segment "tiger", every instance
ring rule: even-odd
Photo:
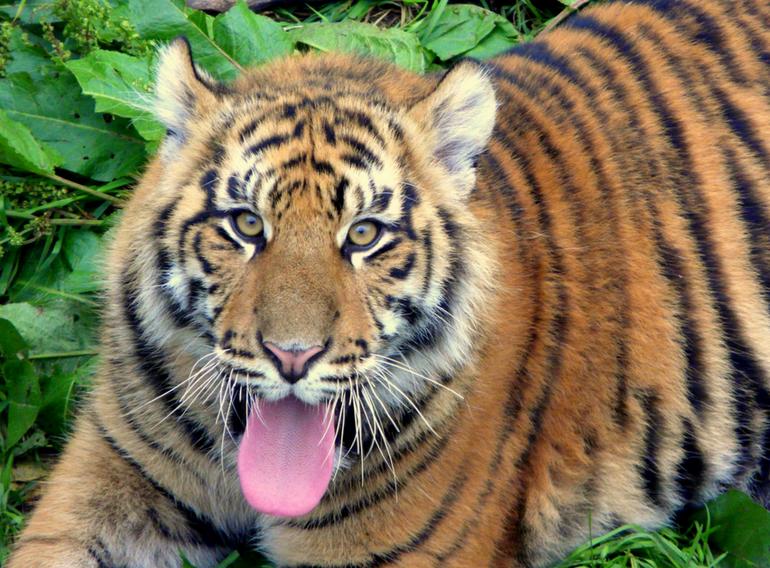
[[[235,547],[256,548],[279,567],[540,567],[553,563],[591,536],[629,523],[653,529],[730,488],[740,488],[770,507],[770,4],[763,0],[620,0],[589,7],[533,40],[486,61],[462,59],[446,71],[421,75],[373,58],[340,54],[297,54],[246,71],[230,84],[218,82],[194,64],[188,42],[179,38],[161,49],[157,70],[156,113],[168,132],[127,203],[109,249],[99,371],[63,454],[15,547],[8,568],[180,567],[182,555],[197,568],[212,567]]]

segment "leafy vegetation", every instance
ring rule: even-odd
[[[277,9],[256,15],[240,0],[230,11],[216,16],[187,8],[181,0],[0,0],[0,565],[55,455],[61,448],[77,401],[86,391],[97,361],[96,342],[105,238],[144,163],[155,150],[165,131],[151,114],[151,75],[157,45],[183,34],[190,40],[197,62],[219,79],[231,80],[243,69],[298,50],[349,51],[381,57],[420,73],[441,68],[464,56],[488,58],[532,37],[590,0],[512,0],[508,3],[449,4],[447,0],[344,0],[318,5]],[[655,533],[628,526],[596,539],[573,553],[559,566],[716,566],[769,566],[769,514],[739,493],[722,496],[684,532],[667,529]],[[253,554],[234,552],[221,566],[259,566],[263,561]]]

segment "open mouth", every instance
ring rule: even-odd
[[[367,448],[368,429],[361,419],[356,420],[354,408],[341,402],[309,405],[292,396],[275,401],[263,400],[250,408],[243,397],[235,397],[233,401],[232,418],[235,430],[242,432],[238,452],[238,473],[243,494],[250,505],[260,512],[272,515],[294,517],[306,514],[319,504],[331,481],[337,453],[342,448],[346,453]]]

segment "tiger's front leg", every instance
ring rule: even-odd
[[[221,546],[211,545],[217,540],[210,534],[201,536],[200,527],[193,527],[170,495],[142,476],[138,465],[103,438],[96,427],[86,418],[79,421],[79,427],[47,483],[46,492],[39,502],[10,559],[8,568],[175,568],[181,566],[181,553],[199,568],[211,566],[228,551]]]

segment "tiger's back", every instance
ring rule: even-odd
[[[531,432],[526,448],[512,459],[520,465],[516,504],[508,520],[511,550],[529,548],[532,559],[545,558],[571,530],[586,537],[586,518],[605,529],[626,522],[657,526],[681,506],[706,500],[731,484],[743,487],[768,504],[768,363],[770,359],[770,171],[770,98],[768,9],[761,3],[622,2],[568,20],[560,30],[487,65],[497,81],[502,121],[482,163],[490,174],[488,192],[503,196],[532,271],[550,275],[536,301],[543,315],[520,372],[516,398],[531,396],[531,403],[512,402],[520,422],[512,431]],[[526,545],[527,535],[539,534],[546,539]]]
[[[335,56],[300,58],[253,71],[230,88],[197,83],[187,98],[206,97],[202,119],[152,164],[128,210],[113,255],[108,359],[95,396],[9,566],[54,566],[57,555],[80,567],[133,556],[138,566],[175,565],[177,548],[211,563],[226,547],[253,537],[258,524],[260,545],[278,564],[292,566],[538,566],[553,561],[590,536],[626,523],[658,527],[687,505],[701,503],[728,487],[741,487],[770,505],[770,9],[763,1],[637,1],[599,5],[567,20],[559,28],[488,62],[463,62],[443,77],[418,77],[378,62]],[[219,319],[246,321],[256,294],[274,286],[279,325],[295,321],[281,288],[317,290],[350,277],[352,268],[296,270],[265,244],[259,271],[280,273],[279,282],[253,279],[231,291],[241,265],[218,250],[234,246],[232,233],[190,237],[208,209],[237,195],[240,161],[256,147],[271,161],[258,172],[293,182],[253,192],[263,214],[277,226],[295,213],[306,226],[334,224],[344,205],[356,200],[394,212],[393,235],[370,264],[384,272],[363,303],[379,329],[362,344],[362,361],[384,336],[420,330],[400,343],[403,387],[424,381],[372,436],[388,446],[338,470],[321,504],[301,518],[256,516],[243,504],[233,464],[237,444],[200,399],[160,433],[140,416],[164,416],[175,408],[155,401],[158,369],[167,369],[170,388],[196,369],[162,342],[192,326],[248,361],[253,337],[223,334]],[[352,166],[372,177],[365,183],[318,183],[314,195],[301,196],[297,176],[353,179]],[[106,501],[117,483],[121,502],[108,509],[116,527],[81,521]],[[497,99],[495,125],[476,156],[463,152],[478,141]],[[361,325],[306,297],[308,313]],[[96,462],[121,473],[96,477],[93,488],[78,486]],[[373,171],[390,167],[411,174],[388,188]],[[436,193],[468,184],[462,201],[437,201]],[[185,199],[172,200],[165,178],[184,179]],[[238,109],[268,99],[281,116]],[[130,515],[133,523],[149,522],[140,539],[119,520]],[[57,533],[85,526],[78,548]],[[146,511],[125,496],[148,504],[160,494],[164,503]],[[339,161],[333,157],[344,136],[353,137]],[[362,112],[364,95],[376,97],[376,106]],[[184,287],[182,271],[201,267]],[[451,133],[441,131],[448,119],[460,116]],[[226,303],[246,289],[236,309]],[[207,290],[208,311],[197,310]],[[290,262],[305,262],[288,247]],[[315,207],[324,208],[324,218],[311,216]],[[358,356],[337,356],[341,366]],[[491,102],[484,81],[495,89]]]

